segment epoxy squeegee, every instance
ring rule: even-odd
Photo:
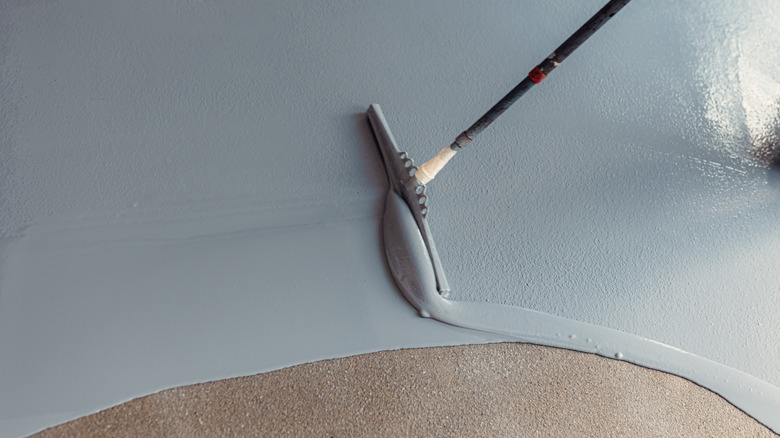
[[[630,0],[611,0],[541,63],[534,68],[521,82],[468,129],[459,135],[453,143],[431,160],[417,168],[407,153],[399,150],[379,106],[371,105],[367,112],[370,123],[380,149],[389,181],[389,187],[385,208],[383,229],[386,255],[393,277],[407,299],[425,316],[424,303],[426,297],[434,293],[446,297],[450,290],[426,219],[428,212],[426,186],[453,156],[489,125],[530,88],[541,81],[580,45],[623,7]]]

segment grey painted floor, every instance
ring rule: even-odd
[[[389,348],[493,341],[498,339],[418,319],[394,289],[379,248],[379,224],[385,174],[362,113],[371,102],[380,103],[400,145],[420,162],[433,155],[485,111],[601,5],[600,1],[557,0],[543,3],[440,1],[201,2],[107,2],[79,1],[3,3],[0,15],[0,429],[22,434],[162,388],[270,370],[296,363]],[[780,175],[755,156],[777,147],[780,111],[780,5],[771,0],[687,4],[665,1],[632,3],[471,145],[430,185],[431,225],[456,299],[508,303],[632,333],[666,343],[780,385],[780,286],[776,275],[780,249]]]

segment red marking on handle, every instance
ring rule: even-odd
[[[542,80],[546,78],[546,76],[537,65],[528,75],[532,82],[536,84],[540,83]]]

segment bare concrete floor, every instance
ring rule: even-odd
[[[527,344],[505,343],[495,344],[388,351],[305,364],[262,374],[170,389],[146,396],[47,430],[36,436],[46,437],[75,436],[335,436],[497,436],[766,437],[778,436],[715,394],[684,379],[672,375],[589,354]]]

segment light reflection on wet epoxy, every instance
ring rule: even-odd
[[[691,33],[700,37],[696,44],[699,48],[699,64],[696,74],[706,96],[706,116],[720,141],[711,144],[711,148],[723,153],[737,162],[747,164],[745,151],[749,151],[765,163],[771,163],[778,158],[778,130],[780,126],[780,71],[777,67],[780,60],[780,32],[765,32],[780,22],[780,13],[777,8],[757,7],[761,2],[736,2],[720,1],[716,6],[711,3],[697,5],[697,17],[707,23],[699,28],[705,32]]]

